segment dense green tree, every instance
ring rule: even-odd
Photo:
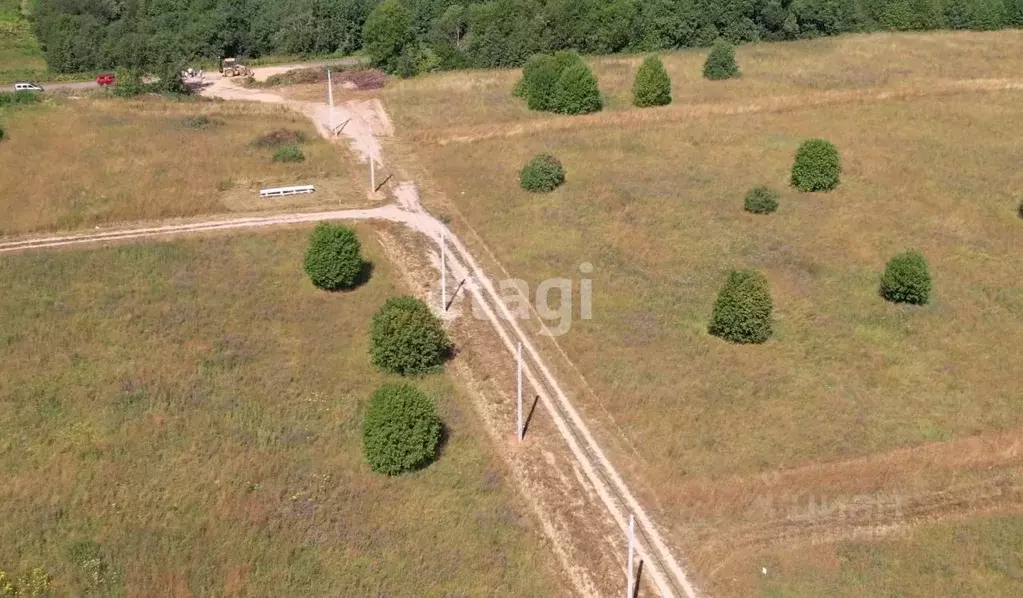
[[[769,339],[772,334],[771,316],[773,304],[767,279],[761,274],[753,270],[734,270],[729,273],[727,281],[721,290],[715,303],[710,324],[708,329],[709,333],[735,343],[762,343]]]
[[[397,71],[403,56],[408,60],[408,54],[417,42],[411,14],[398,0],[383,0],[369,15],[363,28],[362,38],[366,52],[375,66],[392,73]]]
[[[575,115],[596,112],[602,108],[602,101],[597,84],[597,80],[586,64],[580,61],[564,70],[554,87],[554,99],[553,110],[558,113]]]
[[[880,294],[889,301],[922,305],[929,301],[931,290],[931,278],[926,260],[922,254],[916,251],[907,251],[892,258],[888,263],[880,284]]]
[[[638,107],[661,106],[671,104],[671,81],[660,59],[655,55],[649,55],[643,62],[637,72],[633,87],[633,104]]]
[[[311,234],[304,260],[304,268],[314,285],[324,290],[335,290],[350,289],[356,285],[365,265],[361,252],[361,245],[357,236],[353,230],[343,225],[320,222]]]
[[[373,364],[385,371],[404,375],[425,373],[439,368],[450,353],[452,346],[438,318],[432,314],[425,302],[410,296],[389,298],[373,317],[371,322],[370,353]]]
[[[414,386],[406,383],[393,383],[382,386],[371,396],[363,425],[363,450],[365,459],[373,471],[392,476],[411,472],[423,468],[436,458],[442,434],[442,423],[430,398]]]
[[[842,169],[841,159],[837,148],[831,143],[822,139],[810,139],[802,143],[797,151],[791,172],[790,183],[799,190],[807,192],[830,191],[839,186]]]
[[[735,55],[733,45],[723,38],[719,38],[714,44],[704,64],[703,71],[703,76],[708,79],[713,80],[722,80],[735,77],[740,74],[740,70],[735,60]]]

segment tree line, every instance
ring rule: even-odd
[[[721,36],[735,43],[802,39],[851,32],[886,30],[963,29],[986,30],[1023,26],[1023,0],[491,0],[480,2],[452,0],[34,0],[33,25],[52,71],[72,72],[123,67],[153,69],[190,60],[238,56],[256,57],[271,54],[351,54],[365,50],[376,63],[389,71],[407,75],[437,69],[521,66],[530,55],[572,49],[588,55],[708,46]]]

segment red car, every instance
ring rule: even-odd
[[[114,84],[115,80],[114,74],[106,73],[98,76],[96,80],[97,84],[101,86],[108,86]]]

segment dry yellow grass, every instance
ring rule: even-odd
[[[366,202],[365,189],[353,185],[348,176],[355,164],[349,152],[320,139],[308,118],[280,107],[241,103],[147,99],[134,101],[93,99],[57,99],[35,107],[9,109],[4,119],[9,138],[0,147],[0,211],[4,212],[0,235],[59,229],[70,229],[123,221],[270,209],[351,206]],[[284,164],[271,162],[272,150],[254,147],[251,142],[268,131],[281,128],[303,131],[308,141],[301,145],[307,159],[301,163]],[[260,187],[315,183],[317,193],[267,202],[257,198]],[[202,114],[219,123],[198,131],[183,125],[186,118]]]
[[[383,92],[401,143],[421,165],[426,202],[438,212],[459,212],[453,226],[473,228],[511,274],[535,285],[549,276],[579,277],[579,263],[595,265],[592,321],[578,321],[559,341],[595,391],[591,412],[607,411],[640,455],[635,475],[652,493],[683,552],[701,555],[698,575],[728,595],[848,595],[906,591],[915,575],[929,592],[1008,593],[1018,585],[1019,548],[1004,536],[990,536],[987,552],[1007,554],[1008,566],[934,540],[951,527],[883,545],[839,543],[856,536],[859,523],[820,525],[789,553],[786,577],[759,583],[760,569],[728,568],[732,581],[712,576],[707,562],[744,538],[720,533],[754,524],[729,507],[716,512],[713,492],[686,494],[696,486],[728,492],[732,476],[752,478],[798,467],[810,468],[799,483],[815,485],[813,466],[1023,427],[1019,404],[1023,364],[1012,358],[1023,335],[1023,270],[1017,257],[1023,224],[1016,214],[1023,178],[1016,164],[1023,142],[1014,127],[1023,120],[1018,84],[1023,36],[1013,31],[990,34],[873,35],[740,48],[743,78],[720,84],[699,80],[700,52],[665,55],[677,102],[669,108],[639,111],[627,107],[636,56],[592,60],[610,109],[599,115],[575,118],[530,113],[510,93],[518,72],[452,73],[394,84]],[[1001,506],[1018,510],[1019,455],[1011,447],[1000,455],[1003,476],[974,476],[970,463],[936,473],[899,470],[882,479],[852,479],[840,492],[893,496],[926,478],[936,507],[927,517],[970,516],[1007,483]],[[775,303],[775,337],[763,346],[733,346],[706,334],[710,311],[729,268],[756,267],[769,278]],[[930,261],[935,287],[933,303],[921,309],[888,304],[878,297],[878,280],[888,258],[908,248],[920,249]],[[797,144],[808,137],[824,137],[839,146],[846,168],[840,189],[828,194],[799,194],[786,185]],[[541,150],[556,154],[566,166],[567,184],[549,195],[531,195],[517,187],[517,169]],[[780,210],[769,217],[742,212],[746,189],[763,184],[782,190]],[[898,566],[922,544],[942,553],[929,566],[963,563],[946,574]],[[868,573],[853,557],[816,581],[812,572],[837,550],[887,563]],[[777,547],[757,545],[741,552],[747,563],[779,554]],[[807,501],[805,486],[773,487],[780,497]],[[986,534],[1003,523],[977,520],[963,525]],[[836,492],[823,485],[808,500],[834,502]],[[875,523],[897,527],[908,523],[896,510]],[[975,484],[943,497],[944,486],[969,478]],[[475,134],[460,142],[437,144],[460,130]],[[975,95],[964,80],[988,80]],[[910,579],[893,583],[886,570]]]
[[[737,59],[743,72],[742,78],[721,82],[708,81],[701,76],[706,50],[661,53],[666,70],[671,78],[674,104],[734,102],[749,102],[768,96],[805,95],[825,91],[851,91],[893,86],[911,86],[922,89],[960,79],[985,78],[1019,78],[1023,68],[1023,38],[1018,31],[1010,30],[986,33],[958,32],[853,35],[789,43],[748,45],[737,48]],[[450,72],[417,79],[390,81],[382,93],[399,129],[435,131],[441,137],[446,129],[482,125],[492,126],[546,118],[550,115],[527,110],[524,102],[510,94],[520,75],[520,69],[503,70]],[[587,58],[605,100],[605,112],[631,109],[631,85],[643,55],[617,56]]]
[[[46,569],[58,596],[367,596],[555,596],[562,591],[545,545],[524,514],[465,395],[440,373],[413,381],[435,399],[448,432],[439,460],[420,472],[394,479],[372,473],[362,459],[361,422],[368,397],[380,384],[395,380],[369,365],[368,320],[385,299],[402,291],[369,228],[360,228],[366,255],[375,264],[370,282],[349,293],[327,293],[313,288],[301,266],[308,231],[189,240],[83,251],[0,257],[0,461],[1,471],[0,568],[17,577],[37,566]]]

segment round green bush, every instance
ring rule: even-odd
[[[645,58],[638,71],[633,86],[634,105],[638,107],[660,106],[671,104],[671,81],[658,56],[652,55]]]
[[[554,156],[549,154],[537,154],[519,171],[519,180],[522,188],[531,192],[547,192],[551,191],[563,183],[565,179],[565,175],[563,167],[559,160]]]
[[[515,89],[514,94],[525,99],[529,108],[533,110],[550,111],[554,110],[554,89],[563,72],[571,66],[582,63],[582,59],[577,53],[569,51],[559,51],[553,55],[541,54],[535,55],[529,58],[523,67],[523,75]]]
[[[368,409],[363,423],[363,455],[373,471],[391,476],[407,473],[424,467],[435,459],[442,435],[442,425],[431,399],[415,387],[406,383],[395,383],[382,386],[371,396]]]
[[[839,185],[842,169],[841,161],[837,148],[831,143],[822,139],[811,139],[803,142],[797,151],[791,173],[791,184],[800,190],[806,192],[831,191]]]
[[[573,115],[591,113],[602,109],[602,101],[596,79],[586,64],[580,62],[565,69],[554,86],[553,111],[560,113]]]
[[[370,354],[373,364],[385,371],[404,375],[426,373],[438,369],[449,355],[452,347],[440,321],[431,313],[425,302],[410,296],[389,298],[371,320]]]
[[[921,305],[926,304],[929,300],[931,289],[931,278],[926,260],[922,254],[916,251],[907,251],[892,258],[888,263],[880,284],[880,295],[888,301]]]
[[[723,80],[739,76],[740,70],[735,60],[734,48],[731,43],[722,38],[718,38],[714,43],[703,67],[703,76],[710,80]]]
[[[778,193],[774,190],[764,186],[758,186],[750,189],[745,197],[744,203],[744,207],[746,211],[757,214],[768,214],[774,212],[778,206]]]
[[[343,225],[320,222],[311,234],[304,261],[304,268],[314,285],[322,289],[331,290],[349,289],[356,285],[365,266],[361,251],[361,245],[355,232]]]
[[[304,161],[305,157],[301,149],[296,146],[287,146],[277,149],[274,153],[272,159],[275,162],[300,162]]]
[[[762,343],[772,335],[771,314],[773,305],[767,280],[761,273],[751,270],[730,271],[729,276],[716,301],[709,330],[711,334],[735,343]]]

